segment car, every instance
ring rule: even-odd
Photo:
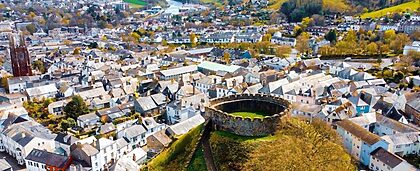
[[[346,60],[344,61],[349,61],[353,58],[350,57],[348,57],[344,59]]]

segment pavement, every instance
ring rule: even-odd
[[[26,171],[27,169],[23,166],[18,165],[16,159],[10,156],[5,152],[0,152],[0,157],[1,159],[5,159],[12,167],[14,171]]]

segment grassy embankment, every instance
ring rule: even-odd
[[[201,125],[194,128],[187,133],[181,136],[166,149],[162,152],[156,157],[149,162],[147,166],[149,171],[159,171],[163,170],[170,171],[175,171],[184,170],[184,167],[189,157],[188,156],[193,153],[194,148],[198,141],[201,133],[204,127],[205,126]]]

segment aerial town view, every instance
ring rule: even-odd
[[[420,171],[420,0],[1,0],[0,8],[0,171],[366,171]]]

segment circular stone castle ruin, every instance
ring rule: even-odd
[[[205,115],[206,119],[210,119],[213,125],[212,125],[215,130],[221,130],[244,136],[262,136],[272,134],[275,132],[281,118],[282,117],[289,114],[291,110],[291,106],[289,102],[279,97],[275,97],[270,95],[258,94],[241,94],[239,95],[233,95],[214,99],[210,101],[210,105],[206,109]],[[234,115],[237,112],[249,112],[264,113],[264,116],[252,118],[251,117]]]

